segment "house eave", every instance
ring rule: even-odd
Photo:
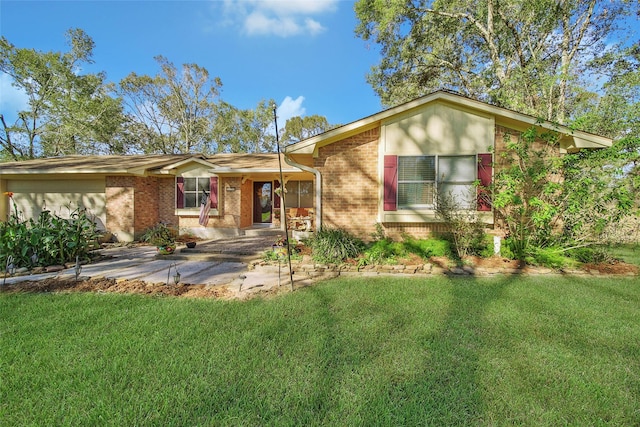
[[[275,169],[267,168],[263,169],[253,168],[229,168],[222,167],[218,168],[212,168],[208,171],[217,175],[240,174],[252,174],[279,173],[281,169]],[[300,169],[296,168],[288,168],[286,169],[282,169],[282,173],[291,173],[304,172]]]
[[[440,102],[463,106],[469,109],[477,111],[483,114],[490,114],[496,117],[496,121],[513,121],[521,123],[526,127],[535,126],[570,136],[574,141],[576,148],[604,148],[612,145],[612,139],[578,130],[573,130],[566,126],[546,121],[542,121],[535,117],[527,115],[479,101],[446,91],[437,91],[419,98],[383,111],[285,147],[284,151],[288,154],[317,154],[318,148],[336,142],[380,125],[384,121],[400,114],[404,114],[422,107],[429,103]]]

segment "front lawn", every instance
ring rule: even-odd
[[[531,277],[455,278],[435,277],[423,278],[383,277],[333,280],[270,299],[244,302],[109,294],[50,293],[42,294],[0,294],[0,425],[393,425],[640,425],[640,279],[547,276]]]

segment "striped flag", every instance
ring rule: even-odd
[[[209,213],[211,206],[209,194],[203,190],[203,194],[201,200],[200,212],[199,219],[199,224],[206,227],[208,223],[209,219]]]

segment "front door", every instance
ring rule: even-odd
[[[272,223],[272,182],[254,182],[253,187],[254,200],[253,217],[254,223]]]

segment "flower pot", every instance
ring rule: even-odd
[[[171,244],[173,245],[169,245],[157,246],[157,250],[159,254],[164,255],[174,254],[176,248],[175,244]]]
[[[189,241],[191,242],[186,242],[186,244],[187,248],[195,248],[196,246],[196,242],[193,242]]]
[[[287,256],[287,247],[285,246],[273,245],[272,248],[273,252],[275,252],[278,258],[283,258]]]

